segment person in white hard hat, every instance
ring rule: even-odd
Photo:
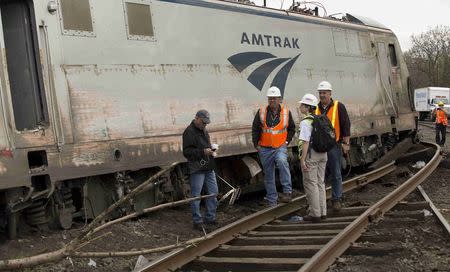
[[[303,221],[311,221],[314,223],[320,223],[322,219],[326,219],[326,195],[324,179],[325,177],[325,170],[327,162],[327,152],[317,152],[312,148],[310,146],[313,128],[313,123],[314,119],[313,115],[318,104],[318,100],[313,94],[305,94],[299,102],[300,104],[300,110],[303,116],[303,118],[300,124],[298,145],[300,153],[300,158],[303,180],[303,185],[309,207],[309,214],[303,217]]]
[[[319,93],[320,102],[315,112],[316,115],[323,114],[327,115],[327,116],[335,130],[336,140],[336,146],[328,152],[328,159],[326,172],[327,174],[327,179],[331,179],[332,187],[332,198],[333,208],[336,212],[341,209],[342,188],[341,161],[342,153],[347,154],[350,149],[350,120],[345,105],[331,98],[331,94],[333,89],[331,84],[325,80],[319,83],[317,90]]]
[[[281,202],[289,202],[292,198],[292,187],[290,170],[288,160],[287,146],[292,139],[295,133],[295,124],[291,113],[286,105],[281,104],[282,100],[280,89],[272,85],[267,91],[268,105],[260,108],[255,116],[252,127],[252,138],[254,146],[257,150],[263,167],[266,192],[266,203],[269,207],[277,205],[278,197],[275,180],[275,164],[278,166],[283,193],[280,193],[279,198]]]

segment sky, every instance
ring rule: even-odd
[[[365,0],[317,0],[324,5],[329,15],[337,13],[348,13],[367,17],[376,20],[390,29],[396,34],[398,38],[403,51],[410,49],[411,45],[410,36],[413,34],[417,35],[430,29],[438,25],[445,25],[450,27],[450,0],[429,0],[425,1],[409,0],[373,0],[369,1]],[[267,5],[274,8],[280,8],[283,1],[284,3],[283,9],[288,9],[292,4],[292,0],[267,0]],[[262,5],[263,0],[252,0],[258,5]],[[319,10],[321,15],[323,10]]]

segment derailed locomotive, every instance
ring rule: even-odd
[[[42,227],[54,225],[69,229],[75,217],[92,218],[163,166],[175,161],[184,161],[181,149],[181,135],[198,108],[205,108],[212,114],[212,124],[208,127],[213,141],[221,146],[217,172],[235,185],[248,189],[258,185],[262,181],[259,164],[251,140],[251,122],[258,108],[266,103],[265,90],[273,84],[283,91],[284,102],[292,111],[297,125],[300,119],[297,102],[304,93],[313,91],[318,82],[326,79],[334,85],[333,97],[346,104],[352,123],[350,163],[356,166],[373,162],[399,141],[414,134],[417,125],[408,88],[408,72],[396,37],[389,29],[368,19],[347,14],[345,21],[219,0],[68,0],[48,1],[26,0],[0,0],[1,19],[0,30],[0,181],[1,225],[13,238],[19,221]],[[161,187],[140,195],[131,205],[135,210],[179,197],[184,192],[186,168],[181,164],[162,178],[167,180]],[[296,167],[296,148],[290,148],[291,166]]]

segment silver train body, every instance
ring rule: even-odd
[[[363,165],[374,161],[399,140],[415,132],[416,124],[408,87],[408,73],[397,38],[390,30],[367,19],[348,15],[349,22],[218,0],[67,0],[51,1],[15,0],[0,2],[1,19],[0,28],[0,178],[2,225],[9,226],[9,234],[14,236],[16,223],[25,220],[30,224],[41,226],[55,221],[62,227],[70,227],[72,216],[93,217],[113,201],[144,180],[162,166],[175,161],[183,161],[181,135],[198,109],[207,109],[211,114],[213,123],[208,127],[213,142],[220,144],[219,173],[239,186],[250,186],[261,180],[251,137],[251,123],[258,108],[267,103],[265,92],[273,84],[282,89],[285,104],[291,109],[297,126],[301,118],[297,102],[306,92],[314,92],[319,81],[326,80],[334,84],[333,97],[346,105],[351,119],[352,146],[351,165]],[[146,206],[172,198],[185,186],[185,165],[164,177],[168,180],[165,186],[142,197],[139,205]],[[295,164],[295,147],[291,152],[292,163]]]

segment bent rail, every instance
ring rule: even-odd
[[[441,149],[438,145],[431,143],[423,143],[432,146],[436,148],[436,152],[432,159],[428,162],[426,166],[391,193],[387,195],[367,210],[352,223],[349,225],[340,233],[330,241],[309,260],[305,265],[301,267],[300,272],[315,271],[326,271],[329,266],[334,262],[336,258],[343,254],[352,243],[357,240],[367,227],[370,222],[383,215],[409,194],[435,170],[439,164],[442,158],[441,154]]]
[[[152,262],[138,271],[172,271],[180,268],[184,265],[192,261],[199,256],[203,255],[213,250],[219,246],[232,240],[241,233],[247,232],[254,229],[275,219],[297,211],[301,206],[306,204],[306,196],[303,195],[294,199],[289,203],[279,205],[275,207],[266,209],[241,219],[231,224],[221,228],[205,236],[204,240],[194,245],[181,249],[175,250]],[[343,190],[346,192],[365,185],[381,177],[390,173],[396,169],[393,161],[386,165],[368,173],[353,178],[343,183]],[[327,187],[327,194],[331,192],[331,187]]]

